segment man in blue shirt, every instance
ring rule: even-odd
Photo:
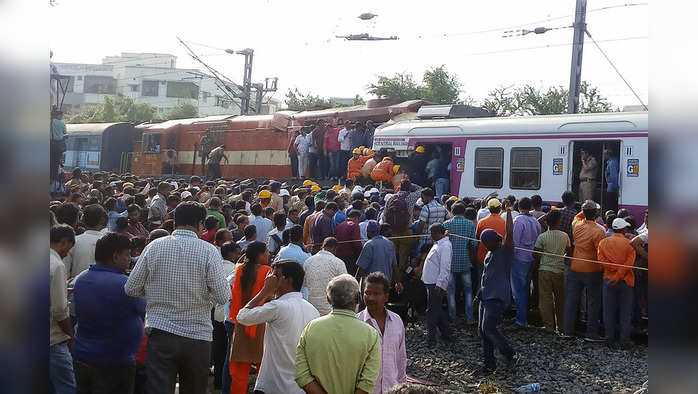
[[[502,318],[502,314],[510,302],[511,296],[510,276],[511,266],[514,259],[513,232],[513,222],[509,202],[505,199],[506,219],[506,235],[502,243],[502,237],[493,229],[485,229],[480,236],[480,240],[489,252],[484,261],[484,270],[480,289],[475,301],[480,300],[478,329],[482,340],[484,361],[483,374],[488,375],[494,372],[496,368],[496,360],[494,354],[495,346],[506,359],[509,367],[513,366],[515,360],[514,351],[507,340],[497,328]]]
[[[368,242],[365,244],[357,261],[358,268],[356,275],[357,280],[373,272],[382,272],[390,281],[397,266],[397,261],[394,244],[390,240],[379,234],[380,226],[375,220],[369,220],[367,226],[367,232]]]
[[[145,299],[126,295],[124,286],[128,278],[125,274],[131,262],[129,237],[121,234],[109,233],[96,241],[95,258],[96,263],[77,277],[74,290],[74,299],[77,321],[77,325],[73,353],[78,392],[132,393],[136,369],[135,354],[142,339],[146,303]]]
[[[471,274],[472,262],[476,261],[478,243],[471,240],[476,238],[476,228],[474,222],[464,217],[466,210],[465,204],[458,200],[452,207],[453,218],[443,223],[444,228],[451,234],[469,238],[450,237],[453,248],[451,275],[447,291],[449,317],[453,323],[456,319],[457,315],[456,310],[456,299],[457,287],[462,286],[465,300],[464,307],[464,311],[468,324],[473,320],[472,297],[472,279]]]
[[[619,175],[619,159],[615,156],[613,150],[606,148],[603,152],[603,159],[605,162],[605,174],[604,178],[606,183],[606,187],[604,192],[603,201],[604,210],[609,210],[618,211],[618,205]]]

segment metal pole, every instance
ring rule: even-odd
[[[568,99],[568,113],[577,113],[579,109],[579,99],[581,84],[582,59],[584,39],[586,28],[586,23],[585,21],[587,0],[577,0],[576,5],[574,28],[573,44],[571,66],[570,81]]]
[[[243,80],[243,89],[244,89],[241,108],[241,112],[243,115],[249,113],[250,104],[251,96],[251,89],[252,81],[251,83],[252,67],[253,55],[254,51],[248,48],[243,51],[237,52],[245,55],[244,77]]]

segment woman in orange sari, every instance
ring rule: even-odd
[[[236,267],[229,312],[229,317],[236,323],[231,340],[231,347],[229,369],[231,380],[230,394],[243,394],[247,392],[250,370],[253,362],[259,369],[263,351],[264,325],[254,326],[242,326],[237,321],[237,315],[240,309],[262,289],[267,275],[271,269],[269,265],[269,253],[264,242],[251,242],[245,249],[245,263]]]

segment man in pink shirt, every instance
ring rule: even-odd
[[[324,135],[324,156],[328,157],[329,165],[329,177],[334,180],[335,178],[338,179],[341,175],[339,170],[340,154],[339,155],[340,147],[340,143],[338,139],[339,132],[342,127],[340,122],[338,127],[329,128]]]
[[[387,277],[381,272],[373,272],[366,277],[366,286],[364,290],[364,301],[367,307],[358,314],[358,318],[375,328],[380,335],[382,350],[380,372],[375,384],[374,394],[385,393],[398,384],[406,382],[406,365],[407,361],[406,354],[404,325],[400,317],[395,313],[386,309],[385,305],[389,296],[390,283]]]

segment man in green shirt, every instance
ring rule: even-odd
[[[51,111],[50,130],[50,177],[52,181],[58,178],[58,170],[62,154],[66,149],[65,138],[67,134],[66,124],[61,120],[63,113],[59,110],[55,109]]]
[[[372,393],[380,371],[381,355],[381,345],[380,338],[376,330],[356,317],[355,309],[359,301],[359,284],[351,275],[344,274],[331,279],[327,288],[327,297],[333,311],[328,315],[313,320],[307,325],[302,333],[297,347],[295,369],[295,381],[307,393],[334,393],[339,394]]]
[[[226,219],[220,211],[222,204],[222,202],[219,197],[213,197],[209,200],[209,204],[206,216],[210,215],[214,216],[218,219],[219,223],[218,229],[227,228]]]
[[[561,219],[560,210],[551,210],[547,215],[548,230],[538,236],[534,250],[544,252],[549,254],[534,253],[534,259],[539,262],[538,276],[539,286],[539,307],[546,332],[554,333],[558,328],[561,332],[564,313],[565,296],[564,281],[565,259],[562,255],[572,256],[572,250],[569,237],[565,232],[553,229],[557,228]]]

